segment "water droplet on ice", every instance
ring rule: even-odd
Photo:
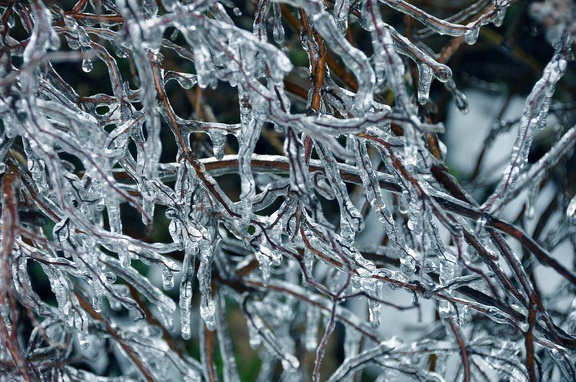
[[[476,27],[473,27],[465,32],[464,37],[465,43],[469,45],[471,45],[475,44],[478,38],[479,34],[480,28]]]
[[[91,60],[87,59],[83,59],[82,64],[82,70],[87,73],[91,72],[93,68],[93,64]]]
[[[452,70],[446,65],[441,64],[434,68],[434,75],[439,81],[444,82],[445,82],[449,81],[452,77]]]

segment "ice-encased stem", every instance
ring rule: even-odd
[[[201,295],[200,314],[205,323],[208,330],[212,331],[216,329],[215,316],[216,308],[213,296],[211,281],[212,264],[213,262],[214,250],[211,244],[204,240],[199,246],[200,260],[200,265],[198,269],[197,278],[199,283],[199,287]]]
[[[183,339],[188,340],[191,336],[191,318],[193,290],[193,282],[195,262],[195,251],[186,251],[182,268],[182,276],[180,284],[180,295],[179,302],[181,322],[181,334]]]
[[[527,99],[523,115],[521,118],[518,135],[514,146],[512,150],[510,161],[503,172],[503,177],[492,194],[481,207],[483,211],[489,210],[493,211],[495,203],[502,198],[506,199],[512,194],[517,187],[517,182],[523,170],[526,166],[529,152],[533,139],[534,131],[544,123],[547,116],[551,98],[554,93],[557,82],[561,79],[565,72],[568,64],[566,60],[564,52],[558,51],[545,68],[541,79],[536,83]]]

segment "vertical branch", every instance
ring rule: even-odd
[[[462,362],[462,366],[464,371],[464,382],[470,382],[470,365],[467,348],[463,338],[460,332],[453,319],[449,318],[447,321],[456,339],[458,346],[460,350]]]
[[[310,64],[311,74],[313,81],[313,85],[312,94],[310,102],[310,108],[316,113],[320,113],[321,103],[321,92],[324,82],[326,53],[326,49],[322,38],[313,28],[310,24],[309,17],[303,9],[299,9],[302,31],[300,33],[308,37],[303,42],[306,46],[307,51]]]
[[[17,210],[18,206],[18,197],[19,181],[18,168],[12,163],[8,161],[8,167],[6,172],[2,178],[2,240],[1,244],[0,307],[0,343],[7,349],[20,376],[26,381],[32,382],[32,378],[28,370],[28,362],[25,358],[20,347],[18,321],[19,313],[14,299],[12,286],[13,282],[12,267],[12,261],[14,256],[13,251],[15,243],[15,236],[19,229],[19,219]]]
[[[529,327],[525,337],[526,361],[526,365],[528,372],[530,382],[537,382],[538,380],[536,372],[535,358],[534,337],[534,329],[536,322],[537,312],[537,308],[535,305],[531,305],[529,310],[528,321]]]

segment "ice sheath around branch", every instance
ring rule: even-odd
[[[548,113],[552,96],[553,96],[557,83],[565,73],[568,65],[566,57],[570,42],[564,41],[555,55],[545,68],[542,77],[534,86],[526,101],[524,112],[520,120],[518,135],[514,146],[512,150],[510,161],[504,170],[502,179],[491,196],[486,201],[481,208],[484,210],[493,210],[492,206],[500,198],[507,199],[515,190],[517,181],[527,164],[529,151],[531,147],[535,130],[546,126]]]

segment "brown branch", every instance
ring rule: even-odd
[[[22,351],[18,338],[18,313],[13,295],[12,283],[12,270],[13,250],[19,226],[17,189],[19,189],[19,172],[17,166],[10,161],[8,161],[7,170],[2,179],[2,223],[1,262],[2,282],[0,286],[0,307],[10,306],[10,310],[4,310],[0,316],[0,341],[6,348],[10,354],[20,376],[26,381],[32,382],[33,380],[28,371],[28,363]],[[12,324],[10,330],[6,327],[8,323]],[[8,296],[8,302],[5,300]]]
[[[354,92],[358,90],[358,83],[354,76],[344,67],[340,64],[334,56],[330,52],[326,52],[324,57],[325,61],[329,68],[332,74],[333,74],[337,77],[347,86]],[[289,25],[296,31],[300,30],[300,24],[297,18],[291,12],[287,5],[281,4],[282,16],[286,19]],[[308,97],[303,97],[305,100]]]
[[[208,374],[208,380],[211,382],[216,382],[217,378],[215,373],[214,366],[215,365],[213,355],[213,337],[212,332],[205,326],[207,325],[202,325],[203,327],[205,341],[204,342],[204,349],[203,353],[206,357],[205,364],[205,369]]]
[[[461,333],[460,332],[453,319],[449,318],[447,320],[459,346],[462,360],[462,364],[464,371],[464,382],[470,382],[470,365],[467,348]]]
[[[526,366],[528,371],[529,377],[529,382],[536,382],[538,381],[536,373],[535,364],[534,334],[533,333],[536,322],[536,306],[531,306],[529,310],[528,321],[529,327],[527,332],[525,336],[526,360]]]
[[[115,340],[132,362],[142,374],[145,379],[150,382],[155,382],[155,379],[141,359],[134,351],[124,340],[120,334],[116,330],[109,322],[109,321],[99,313],[95,311],[91,304],[87,302],[77,289],[74,293],[81,307],[94,319],[102,323],[106,328],[107,333]]]

